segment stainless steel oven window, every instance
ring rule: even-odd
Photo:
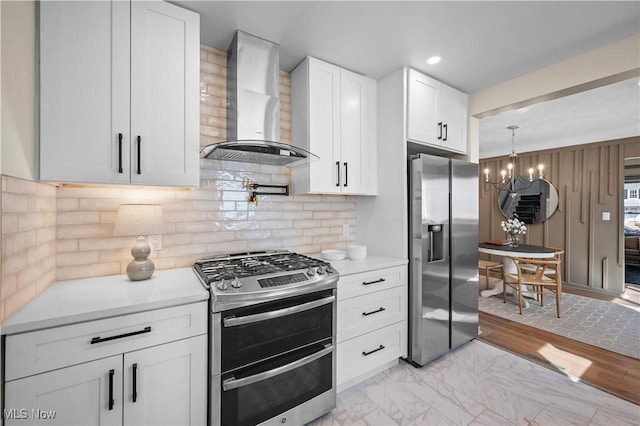
[[[279,416],[325,394],[335,393],[333,360],[334,356],[334,348],[332,338],[328,341],[307,347],[250,367],[222,375],[219,383],[221,425],[254,425]],[[299,418],[303,413],[288,415]]]
[[[333,290],[320,292],[287,298],[281,300],[223,312],[216,331],[220,333],[221,371],[226,372],[312,344],[331,337],[334,329],[333,316],[335,297]]]

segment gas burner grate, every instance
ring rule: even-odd
[[[295,253],[287,252],[282,253],[263,253],[254,255],[248,254],[211,259],[207,259],[196,262],[195,267],[198,272],[201,276],[209,284],[223,279],[228,280],[239,279],[250,277],[262,276],[282,272],[289,272],[299,270],[305,270],[311,267],[316,267],[327,264],[326,262]]]

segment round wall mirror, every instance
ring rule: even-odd
[[[551,217],[558,207],[558,193],[555,187],[551,183],[544,179],[539,179],[529,182],[528,179],[516,179],[512,181],[508,181],[498,195],[498,205],[503,215],[508,218],[514,217],[514,212],[520,220],[527,224],[541,223]]]

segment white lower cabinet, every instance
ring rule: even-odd
[[[198,303],[14,335],[7,336],[5,348],[6,371],[4,416],[6,425],[43,423],[54,425],[205,425],[207,418],[207,302]]]
[[[123,408],[121,401],[122,395],[122,355],[110,357],[7,382],[5,388],[4,420],[6,425],[14,425],[35,424],[40,422],[52,425],[121,425]],[[118,404],[109,405],[109,390],[114,398],[119,398]]]
[[[407,266],[400,266],[341,276],[338,286],[337,359],[337,386],[340,391],[369,377],[385,369],[397,362],[398,358],[406,356],[407,348]]]

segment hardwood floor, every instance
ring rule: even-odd
[[[576,341],[564,337],[485,313],[480,311],[480,325],[481,333],[478,339],[501,348],[562,373],[579,378],[583,382],[636,404],[640,406],[640,360]]]

